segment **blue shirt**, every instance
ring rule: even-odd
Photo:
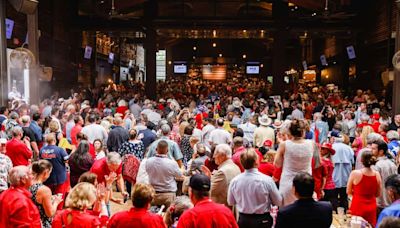
[[[156,134],[151,130],[146,128],[147,129],[141,130],[140,130],[138,134],[139,136],[142,135],[141,138],[141,139],[143,143],[145,148],[147,148],[151,145],[150,144],[154,142],[157,138]]]
[[[49,177],[44,184],[49,185],[56,185],[63,184],[66,180],[66,171],[65,162],[68,160],[69,156],[64,149],[54,145],[47,145],[40,150],[39,156],[41,159],[45,159],[49,161],[53,166],[52,172],[51,173]]]
[[[395,140],[393,140],[388,143],[388,148],[391,153],[396,157],[399,150],[400,145],[399,141]]]
[[[156,156],[156,150],[158,143],[162,140],[166,141],[168,144],[168,157],[176,161],[181,160],[183,159],[183,155],[181,152],[180,148],[177,143],[171,140],[167,137],[164,136],[159,139],[155,141],[150,145],[147,155],[148,158]]]
[[[315,129],[318,129],[319,133],[318,139],[320,144],[321,144],[327,140],[328,135],[329,131],[329,127],[327,123],[328,122],[320,121],[322,120],[318,120],[314,123],[312,123],[310,127],[311,131],[313,131],[314,139],[315,137]]]
[[[333,179],[335,183],[336,188],[342,188],[347,186],[347,182],[349,177],[352,170],[352,165],[354,162],[354,152],[351,147],[343,143],[334,143],[332,146],[336,153],[332,157],[332,163],[334,164]]]
[[[37,122],[35,121],[31,121],[29,128],[34,132],[36,140],[38,141],[36,142],[41,142],[43,141],[42,130],[39,126]]]
[[[382,211],[379,216],[377,221],[376,228],[378,228],[380,224],[385,217],[393,216],[394,217],[400,217],[400,200],[398,200],[396,201]]]

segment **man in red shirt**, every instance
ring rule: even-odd
[[[189,196],[194,205],[194,208],[190,209],[183,213],[179,220],[177,228],[211,228],[215,227],[234,228],[238,228],[236,221],[232,213],[228,208],[221,204],[214,203],[209,197],[209,192],[211,184],[209,177],[202,174],[197,174],[191,177],[189,185]]]
[[[163,219],[160,215],[154,214],[148,211],[151,203],[155,195],[155,191],[151,185],[137,183],[133,190],[132,201],[133,207],[128,211],[120,212],[115,214],[110,220],[108,224],[108,228],[127,228],[131,227],[152,228],[161,228],[166,227],[164,223]]]
[[[116,179],[118,188],[121,192],[124,197],[128,196],[128,194],[125,190],[125,186],[124,181],[122,175],[122,160],[119,154],[115,152],[112,152],[108,153],[106,158],[98,159],[100,160],[95,161],[90,170],[90,172],[95,173],[97,176],[97,180],[99,184],[102,183],[106,184],[106,176],[110,177],[112,173],[115,173],[117,178]]]
[[[21,127],[14,127],[12,131],[13,138],[11,140],[7,142],[6,147],[6,154],[11,160],[13,164],[13,166],[18,166],[20,165],[27,166],[30,164],[33,154],[31,150],[29,138],[25,138],[21,140],[23,136],[23,131]]]
[[[240,155],[247,150],[243,145],[243,138],[238,136],[233,139],[233,143],[234,147],[233,150],[232,161],[239,167],[241,172],[244,172],[244,169],[240,161]],[[257,150],[256,151],[257,155],[258,153],[259,159],[259,161],[260,163],[263,157],[261,153]]]
[[[81,133],[83,123],[84,123],[83,119],[80,115],[76,115],[74,118],[75,125],[72,127],[70,135],[71,136],[71,140],[72,144],[76,146],[77,147],[79,143],[77,141],[77,135],[80,131]]]
[[[9,189],[4,191],[0,196],[0,228],[18,227],[41,228],[41,223],[39,211],[37,207],[31,199],[31,193],[27,190],[32,184],[33,177],[32,173],[28,167],[24,166],[17,166],[12,168],[9,175],[9,179],[11,186]]]

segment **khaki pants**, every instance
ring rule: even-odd
[[[165,205],[165,209],[166,209],[175,201],[176,197],[176,193],[156,193],[155,197],[152,202],[151,205],[156,206],[160,206]]]

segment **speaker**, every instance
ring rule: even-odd
[[[9,0],[9,1],[16,10],[16,11],[21,12],[27,14],[33,14],[35,11],[39,2],[37,1],[39,0]]]

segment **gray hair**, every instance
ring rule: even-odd
[[[13,126],[12,132],[12,136],[15,137],[19,136],[19,134],[23,134],[23,129],[19,126],[15,126],[14,128]]]
[[[369,144],[374,142],[375,141],[379,140],[383,140],[383,139],[382,135],[373,132],[373,133],[368,134],[367,139],[367,143]]]
[[[227,158],[231,158],[232,156],[232,151],[231,147],[227,144],[221,144],[217,145],[215,149],[215,153],[218,153],[225,154]]]
[[[26,166],[16,166],[12,168],[9,174],[9,181],[12,187],[13,186],[19,186],[23,185],[22,180],[28,178],[29,173],[30,169]]]
[[[315,114],[314,112],[314,119],[319,120],[323,119],[322,118],[322,114],[320,112],[316,112]]]
[[[390,140],[399,140],[400,137],[398,132],[393,130],[391,130],[387,132],[387,138]]]
[[[166,135],[170,133],[171,129],[169,125],[168,124],[164,124],[162,125],[161,126],[161,131],[163,135]]]
[[[119,154],[115,152],[111,152],[107,154],[107,163],[110,164],[121,164],[122,160],[120,154]]]
[[[14,119],[15,120],[19,118],[19,116],[17,112],[11,112],[10,115],[10,119]]]

